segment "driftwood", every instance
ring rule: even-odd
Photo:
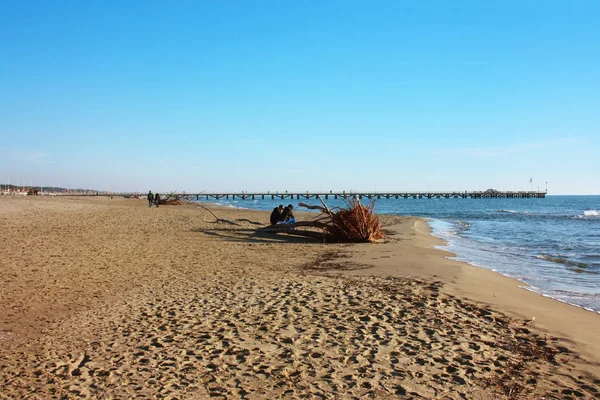
[[[311,221],[300,221],[295,223],[285,224],[281,224],[273,225],[261,228],[259,230],[276,232],[279,231],[286,231],[293,230],[299,227],[315,227],[325,229],[328,225],[324,223],[317,220]]]
[[[305,203],[301,202],[298,205],[301,207],[313,210],[319,210],[323,213],[327,213],[329,211],[328,208],[323,207],[314,205],[309,205]]]
[[[177,195],[173,193],[171,193],[160,199],[159,202],[160,205],[180,205],[183,200],[187,198],[186,205],[194,204],[199,207],[209,212],[215,219],[217,223],[226,223],[231,225],[235,225],[239,226],[240,224],[236,222],[218,217],[213,211],[204,206],[193,201],[184,194]]]
[[[243,222],[247,222],[254,225],[258,225],[262,226],[263,224],[260,222],[253,221],[246,218],[239,218],[235,220],[238,221]]]
[[[172,191],[170,194],[166,195],[166,197],[160,200],[159,204],[161,205],[165,204],[166,205],[180,205],[182,200],[187,199],[185,204],[188,205],[193,204],[209,212],[215,219],[217,223],[226,223],[231,225],[235,225],[239,226],[240,224],[236,222],[229,220],[220,218],[211,210],[206,207],[191,200],[191,198],[187,198],[185,194],[176,195]]]
[[[195,203],[197,206],[202,208],[207,211],[215,218],[217,223],[221,223],[221,222],[233,225],[241,225],[236,222],[229,220],[220,218],[212,211],[206,207],[199,204]]]
[[[165,197],[160,198],[158,202],[159,205],[179,205],[181,204],[182,196],[177,196],[177,195],[173,193],[168,193],[170,194],[165,195]]]
[[[375,201],[373,201],[365,206],[361,204],[360,199],[356,198],[347,199],[347,208],[339,208],[337,212],[329,210],[327,214],[331,217],[331,223],[327,230],[329,234],[340,241],[347,242],[374,242],[385,237],[381,230],[381,224],[379,218],[374,212]],[[322,199],[320,199],[324,206],[328,209]]]
[[[328,241],[343,242],[372,242],[384,238],[381,228],[379,217],[374,214],[374,201],[366,206],[362,205],[359,199],[356,198],[347,200],[347,208],[338,208],[334,211],[328,207],[319,195],[318,197],[323,206],[316,206],[303,203],[299,203],[299,206],[309,209],[321,211],[321,214],[311,221],[304,221],[291,224],[280,224],[259,229],[262,231],[269,232],[283,232],[303,236],[318,237]],[[310,231],[297,229],[302,227],[311,227],[320,229],[321,232]]]

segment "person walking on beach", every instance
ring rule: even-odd
[[[291,224],[296,223],[296,220],[292,210],[293,210],[293,206],[294,205],[290,204],[288,206],[284,208],[282,213],[281,214],[280,219],[280,223],[285,224]]]
[[[158,208],[159,207],[160,197],[159,193],[156,193],[154,197],[156,207]]]
[[[281,215],[284,209],[283,205],[279,205],[279,206],[274,208],[270,216],[270,221],[271,225],[275,225],[279,222],[280,218]]]
[[[147,196],[148,201],[149,203],[149,207],[151,208],[154,201],[154,196],[150,190]]]

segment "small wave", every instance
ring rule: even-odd
[[[231,202],[223,201],[218,201],[214,204],[216,204],[220,206],[236,209],[242,210],[246,210],[249,208],[245,207],[239,206]],[[235,203],[237,203],[236,201]]]
[[[578,273],[583,273],[595,275],[598,274],[596,271],[589,270],[579,267],[571,267],[573,268],[569,268],[569,270]]]
[[[562,264],[573,267],[578,267],[576,268],[570,268],[576,272],[587,272],[585,271],[579,271],[579,269],[584,269],[589,267],[589,265],[585,263],[574,262],[562,257],[554,257],[547,255],[541,254],[543,255],[538,255],[537,258],[556,263]]]
[[[458,229],[462,231],[467,230],[471,227],[471,224],[467,222],[459,220],[457,222]]]
[[[582,213],[584,214],[579,214],[570,216],[570,218],[581,219],[596,219],[600,217],[600,211],[596,210],[586,210]]]
[[[595,305],[595,303],[593,307],[581,305],[574,301],[572,299],[581,300],[582,296],[578,293],[574,292],[569,296],[561,296],[561,294],[554,291],[551,293],[545,293],[537,288],[530,286],[518,286],[521,288],[533,292],[537,293],[544,297],[553,299],[557,301],[584,309],[584,310],[600,314],[600,308]]]
[[[491,211],[500,214],[507,214],[517,216],[526,216],[532,218],[542,218],[546,219],[550,218],[559,219],[595,219],[600,217],[600,211],[596,210],[586,210],[581,214],[563,214],[533,213],[529,211],[521,211],[506,209],[497,209]]]
[[[526,216],[532,215],[532,213],[528,211],[522,211],[506,209],[497,209],[492,211],[499,213],[509,214],[522,215],[528,215]]]

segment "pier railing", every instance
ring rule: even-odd
[[[445,192],[363,192],[359,193],[351,192],[331,192],[307,192],[303,193],[297,192],[243,192],[221,193],[171,193],[171,196],[193,200],[219,200],[223,199],[232,200],[237,200],[278,199],[282,200],[289,199],[311,199],[319,197],[326,199],[351,198],[382,199],[444,199],[457,198],[468,199],[503,198],[545,198],[546,192],[526,191],[467,191]]]

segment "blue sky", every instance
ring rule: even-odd
[[[548,186],[549,194],[600,194],[600,1],[388,1],[242,0],[36,1],[2,1],[0,11],[0,182],[23,183],[117,191],[169,191],[444,190],[529,190]]]

